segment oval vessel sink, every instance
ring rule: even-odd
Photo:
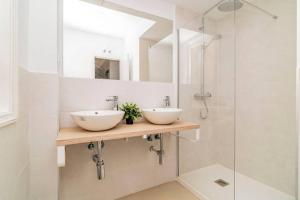
[[[71,115],[78,126],[86,130],[93,131],[102,131],[110,129],[116,126],[122,119],[124,115],[124,111],[122,111],[121,111],[101,110],[103,111],[90,111],[72,112]]]
[[[171,124],[177,120],[178,120],[181,113],[182,113],[182,109],[174,108],[153,108],[151,109],[143,109],[142,112],[145,119],[150,122],[154,124],[164,125],[165,124]]]

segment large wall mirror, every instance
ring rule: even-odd
[[[173,56],[173,21],[119,5],[105,1],[101,1],[101,3],[93,3],[83,0],[64,0],[63,29],[63,76],[80,78],[99,79],[164,82],[172,82]]]

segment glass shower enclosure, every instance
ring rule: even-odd
[[[202,200],[296,200],[297,174],[296,95],[296,0],[255,0],[251,1],[237,0],[223,0],[205,12],[199,21],[199,28],[196,30],[185,27],[179,30],[179,84],[178,88],[179,102],[179,107],[184,109],[183,119],[199,123],[201,127],[200,132],[193,131],[181,132],[179,142],[179,181]]]

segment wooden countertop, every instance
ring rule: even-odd
[[[61,128],[57,137],[56,142],[57,146],[63,146],[75,144],[87,143],[96,141],[107,140],[111,140],[127,138],[134,137],[151,134],[166,133],[200,128],[200,125],[195,123],[180,121],[178,121],[170,125],[157,125],[151,124],[147,122],[139,122],[132,125],[120,124],[116,127],[112,129],[106,131],[96,132],[92,132],[84,130],[78,127],[72,128]]]

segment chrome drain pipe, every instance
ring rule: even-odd
[[[159,139],[160,146],[159,149],[157,149],[153,146],[151,146],[149,150],[151,151],[149,152],[156,152],[156,153],[159,157],[159,164],[162,165],[163,163],[163,156],[164,152],[163,143],[163,134],[158,134],[160,135],[157,135],[156,134],[155,139]]]
[[[102,157],[103,152],[102,152],[104,147],[104,143],[103,141],[99,141],[95,143],[97,144],[91,143],[88,145],[88,149],[95,151],[92,157],[93,161],[96,163],[97,173],[97,177],[99,180],[103,180],[105,177],[105,166],[104,161]]]

